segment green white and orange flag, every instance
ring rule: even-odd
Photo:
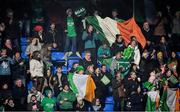
[[[69,75],[68,73],[68,80],[71,88],[74,93],[80,97],[85,99],[86,100],[90,102],[92,102],[95,97],[95,91],[96,87],[94,82],[91,76],[89,75],[82,75],[70,73]]]
[[[179,111],[179,97],[180,99],[179,94],[179,89],[175,88],[166,88],[168,89],[164,90],[160,101],[160,110],[163,111],[171,111],[169,112],[173,111],[171,112],[178,111]]]
[[[98,33],[99,31],[99,37],[101,41],[105,41],[109,43],[111,45],[115,40],[116,34],[121,34],[123,37],[126,44],[127,46],[130,41],[130,37],[132,36],[136,36],[137,40],[141,45],[144,48],[146,44],[146,40],[142,33],[140,28],[139,27],[136,23],[134,18],[132,18],[126,21],[121,23],[112,19],[108,17],[104,18],[104,19],[99,16],[88,16],[86,19],[87,23],[92,24],[95,29]]]

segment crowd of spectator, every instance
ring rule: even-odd
[[[33,28],[28,28],[27,21],[32,21],[24,19],[23,21],[16,18],[13,9],[7,9],[6,16],[0,20],[0,103],[0,110],[11,111],[20,111],[24,110],[35,111],[54,111],[58,110],[63,111],[102,111],[106,104],[106,98],[109,96],[113,96],[115,111],[145,111],[143,110],[153,111],[157,110],[168,111],[163,109],[162,104],[166,102],[161,99],[167,89],[172,91],[178,93],[179,89],[179,72],[180,68],[178,56],[173,48],[175,43],[180,42],[180,12],[177,11],[173,17],[171,13],[170,21],[160,12],[158,12],[156,20],[152,26],[148,22],[144,22],[141,29],[147,41],[145,48],[141,47],[134,36],[132,36],[129,45],[126,45],[121,34],[116,34],[115,42],[111,45],[104,43],[98,39],[99,32],[94,30],[93,25],[89,24],[86,24],[86,28],[79,33],[77,30],[80,24],[73,15],[73,10],[69,8],[66,11],[67,18],[66,16],[63,27],[63,35],[57,35],[59,34],[55,23],[51,22],[48,28],[45,28],[44,23],[44,17],[34,17],[35,23],[31,23]],[[86,74],[92,77],[96,86],[94,102],[89,102],[72,92],[67,75],[70,73],[77,73],[80,75]],[[51,59],[51,52],[59,51],[64,52],[65,67],[67,64],[67,59],[72,55],[77,55],[81,61],[73,63],[72,68],[65,73],[62,70],[62,66],[54,64]],[[24,34],[29,42],[25,52],[29,59],[23,59],[21,56],[21,46],[19,41]],[[148,108],[148,92],[156,92],[155,105],[151,105],[151,109]],[[122,22],[125,21],[119,18],[117,10],[112,10],[113,19]],[[77,47],[79,43],[83,43],[83,46],[85,55],[83,58]],[[59,38],[64,35],[65,46],[61,46],[62,42]],[[32,87],[30,88],[26,85],[30,82],[32,82]],[[174,111],[178,108],[172,107],[169,111]],[[54,66],[58,67],[54,72]],[[172,97],[176,97],[176,95],[172,93]],[[82,39],[76,39],[80,37]]]

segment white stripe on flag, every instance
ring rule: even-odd
[[[107,39],[110,44],[114,43],[115,39],[115,35],[118,34],[120,34],[120,32],[117,27],[117,22],[114,20],[108,17],[107,17],[104,19],[103,20],[100,16],[96,16],[96,17],[98,21],[99,25],[101,28],[104,34],[106,39]]]
[[[74,85],[75,83],[77,90],[78,88],[78,95],[82,98],[84,98],[86,94],[86,87],[87,83],[88,75],[84,75],[74,74],[73,79]]]
[[[167,90],[167,104],[170,110],[171,111],[175,111],[176,99],[176,90],[172,90],[174,89],[172,88],[173,89],[169,88]]]

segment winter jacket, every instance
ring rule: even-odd
[[[28,45],[26,49],[26,53],[27,55],[31,54],[35,51],[40,51],[41,49],[41,44],[39,43],[36,45],[31,45],[33,44]]]
[[[111,48],[111,52],[112,56],[115,56],[117,52],[123,52],[125,48],[125,44],[123,42],[121,43],[116,42],[112,44]]]
[[[84,47],[85,49],[92,48],[96,48],[96,43],[95,42],[97,39],[97,34],[95,33],[90,34],[92,35],[89,34],[85,31],[84,31],[82,36],[82,40],[85,42]]]
[[[42,77],[44,76],[43,72],[44,74],[44,65],[43,61],[40,61],[33,59],[30,61],[30,72],[32,77]]]
[[[119,98],[124,97],[125,97],[124,86],[123,81],[121,80],[118,81],[118,80],[114,78],[112,81],[113,94],[113,98],[116,100],[119,100]]]

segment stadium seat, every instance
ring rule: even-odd
[[[68,70],[66,66],[62,66],[62,72],[65,74],[69,73],[68,72]],[[54,66],[53,69],[53,73],[54,75],[57,71],[57,66]]]
[[[22,45],[21,47],[21,51],[24,53],[25,53],[27,46],[26,45]]]
[[[80,61],[78,60],[68,60],[68,69],[71,69],[73,64],[73,63],[78,62]]]
[[[23,43],[27,43],[27,38],[25,37],[21,37],[20,42]]]
[[[114,103],[113,97],[112,96],[108,96],[110,97],[107,97],[105,102],[108,103]]]
[[[68,57],[68,60],[79,60],[80,58],[79,57],[75,55],[72,55]]]
[[[81,55],[82,59],[83,57],[84,59],[85,55],[84,51]]]
[[[29,81],[29,83],[27,85],[28,90],[31,90],[32,86],[33,86],[32,81]]]
[[[21,57],[24,59],[29,59],[29,58],[25,53],[21,53]]]
[[[180,58],[180,52],[176,52],[178,58]]]
[[[104,111],[109,111],[107,112],[112,111],[113,111],[114,107],[114,101],[112,96],[110,96],[106,98],[105,104]]]
[[[62,59],[64,56],[64,52],[52,52],[51,55],[51,60],[54,61],[59,61],[64,59]]]
[[[68,72],[68,68],[66,66],[62,66],[62,72],[65,74],[69,73]]]

